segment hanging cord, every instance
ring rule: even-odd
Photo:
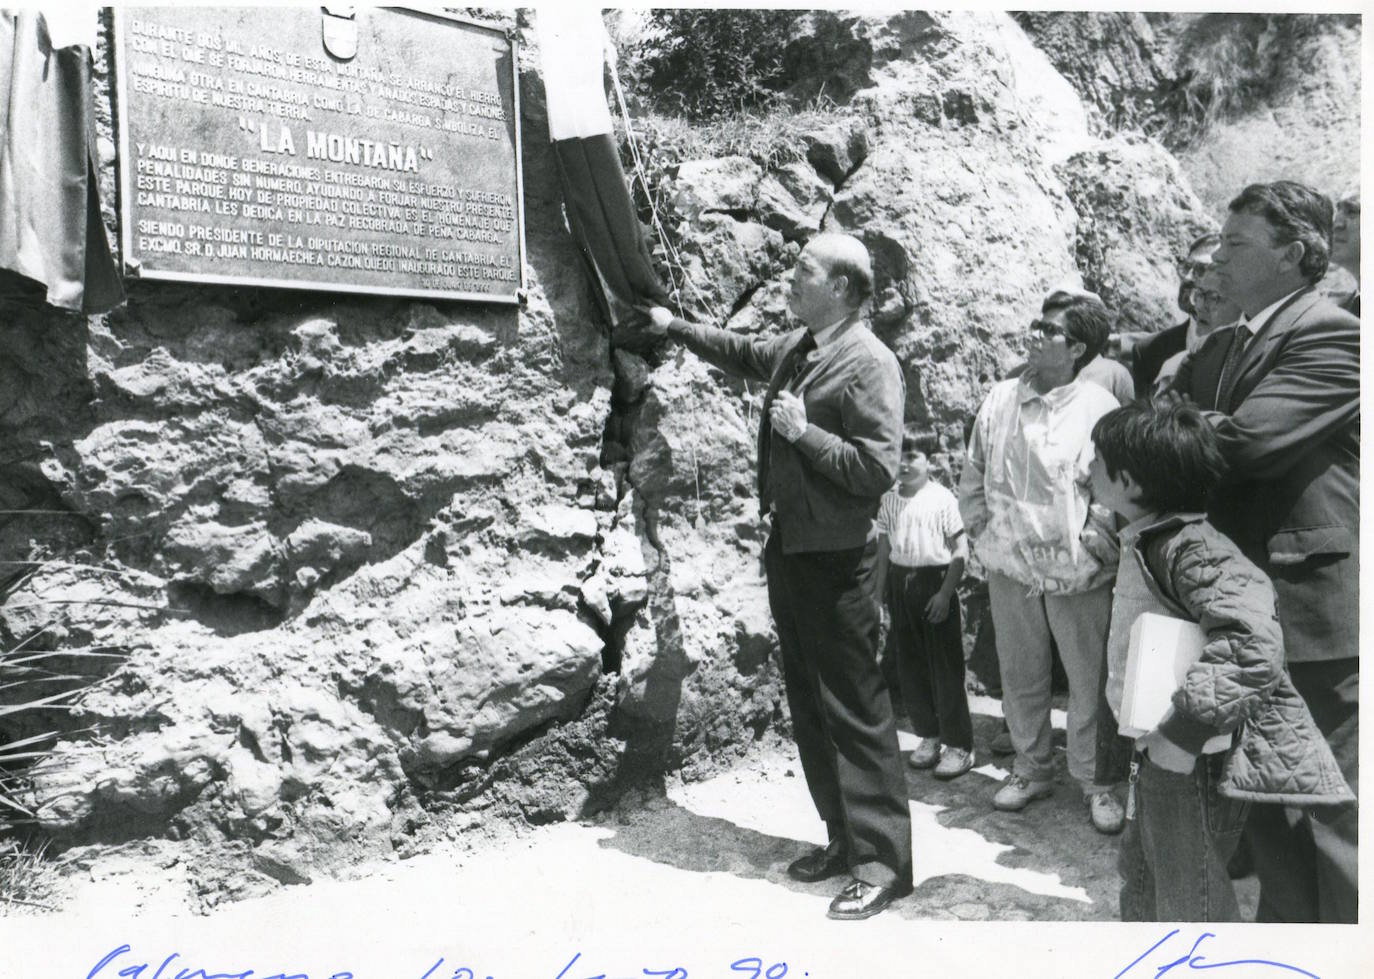
[[[663,248],[670,282],[677,297],[678,312],[682,311],[682,287],[690,291],[696,300],[704,306],[703,297],[686,274],[679,253],[668,236],[659,215],[654,196],[647,181],[646,170],[633,130],[622,85],[618,73],[617,61],[613,47],[608,44],[611,49],[611,56],[607,59],[618,104],[624,123],[627,141],[633,161],[634,175],[638,179],[650,209],[652,227]],[[683,283],[680,287],[678,280],[679,274]]]

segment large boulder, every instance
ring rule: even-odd
[[[398,801],[583,712],[602,672],[606,631],[579,594],[600,563],[602,533],[619,502],[600,465],[615,376],[607,340],[564,224],[537,75],[523,72],[528,269],[526,300],[519,308],[202,286],[133,283],[125,308],[91,319],[12,309],[4,332],[7,424],[0,436],[0,454],[25,460],[23,477],[5,499],[18,507],[66,510],[77,553],[53,553],[62,536],[5,536],[6,560],[29,560],[29,573],[0,607],[0,639],[55,651],[78,646],[104,652],[72,725],[96,729],[101,752],[86,751],[81,734],[35,777],[30,800],[43,824],[67,842],[166,830],[281,842],[302,833],[328,851],[330,838],[387,850]],[[100,118],[109,120],[108,90],[99,91]]]
[[[1013,15],[1037,46],[1044,50],[1055,67],[1082,95],[1095,131],[1105,135],[1116,130],[1140,127],[1153,121],[1155,114],[1177,86],[1171,50],[1158,39],[1147,15],[1137,12],[1103,11],[1021,11]]]
[[[1086,285],[1098,292],[1116,316],[1119,332],[1151,332],[1171,326],[1180,316],[1176,306],[1177,278],[1174,261],[1197,236],[1219,227],[1190,188],[1176,160],[1159,143],[1141,136],[1116,136],[1075,154],[1055,169],[1066,186],[1078,216],[1076,249]]]

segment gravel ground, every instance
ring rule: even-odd
[[[125,847],[69,876],[61,912],[0,921],[0,945],[9,961],[44,966],[24,973],[60,979],[282,979],[626,979],[653,975],[682,979],[939,975],[1114,976],[1163,937],[1181,945],[1160,962],[1185,954],[1202,929],[1168,937],[1169,925],[1074,927],[1073,922],[1109,922],[1116,917],[1116,838],[1096,834],[1058,753],[1058,791],[1019,814],[996,813],[990,800],[1003,773],[980,754],[977,769],[948,784],[916,771],[908,773],[915,847],[916,892],[876,918],[860,923],[828,921],[825,909],[841,881],[804,886],[786,877],[786,864],[822,838],[795,756],[777,747],[714,779],[634,794],[597,819],[525,829],[483,827],[420,857],[353,868],[347,880],[326,880],[203,911],[194,898],[195,867],[167,841]],[[996,701],[975,699],[975,741],[985,745],[997,731]],[[1272,929],[1261,934],[1274,956],[1291,950]],[[1253,910],[1254,879],[1241,882],[1242,900]],[[1256,954],[1255,939],[1247,937],[1243,952]],[[902,732],[905,751],[917,740]]]

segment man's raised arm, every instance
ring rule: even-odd
[[[790,334],[767,338],[752,338],[727,330],[692,323],[674,315],[665,307],[653,307],[650,311],[651,322],[656,332],[681,343],[699,357],[727,373],[747,379],[767,383],[771,378],[775,366],[786,350]]]

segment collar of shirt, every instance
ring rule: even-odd
[[[1036,390],[1030,380],[1031,370],[1027,369],[1018,379],[1018,401],[1022,404],[1035,400],[1042,400],[1050,404],[1067,399],[1080,383],[1087,383],[1081,381],[1082,372],[1064,384],[1042,393]]]
[[[1131,547],[1144,531],[1160,520],[1162,514],[1152,511],[1131,521],[1118,531],[1118,537],[1123,551]]]
[[[1308,287],[1304,286],[1283,296],[1260,311],[1252,319],[1242,315],[1236,324],[1237,328],[1244,331],[1244,338],[1247,343],[1267,322],[1277,310],[1293,296]]]
[[[837,321],[813,334],[817,348],[823,347],[834,340],[844,325],[857,317],[857,311],[847,314]]]

